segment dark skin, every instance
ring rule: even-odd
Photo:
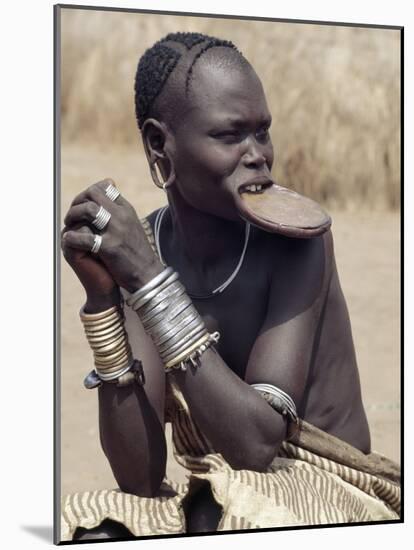
[[[331,233],[309,240],[290,239],[253,228],[245,260],[237,277],[223,293],[207,300],[193,300],[210,333],[216,330],[222,335],[216,351],[209,349],[201,356],[201,368],[172,374],[182,392],[197,423],[216,449],[236,469],[266,470],[286,436],[286,423],[249,384],[263,382],[280,387],[292,397],[302,418],[367,453],[371,450],[369,432],[361,397],[359,379],[348,314],[336,271]],[[273,149],[268,131],[271,119],[260,81],[251,67],[226,69],[214,65],[214,55],[209,52],[197,63],[185,114],[173,129],[166,121],[147,119],[142,131],[147,159],[158,159],[164,176],[174,164],[176,178],[167,193],[170,207],[160,230],[163,259],[176,270],[188,291],[199,294],[209,292],[228,278],[238,261],[243,243],[245,226],[234,205],[234,194],[240,185],[258,176],[269,176],[273,162]],[[97,313],[119,302],[120,287],[133,292],[164,269],[149,246],[134,210],[124,197],[112,202],[103,195],[108,180],[94,185],[75,199],[65,219],[62,243],[64,254],[87,291],[86,311]],[[134,355],[143,361],[146,379],[144,388],[136,385],[121,389],[109,383],[99,387],[99,415],[102,446],[121,490],[138,495],[157,495],[165,473],[166,447],[164,432],[165,375],[158,353],[135,313],[125,307],[127,332]],[[218,519],[217,508],[207,490],[195,503],[193,512],[187,517],[188,527],[194,531],[215,529]],[[98,257],[90,255],[94,234],[89,226],[100,205],[112,213]],[[154,223],[155,212],[148,219]]]

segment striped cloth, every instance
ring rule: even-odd
[[[167,386],[167,421],[172,423],[173,449],[175,459],[190,472],[188,484],[178,484],[165,479],[160,495],[151,499],[124,493],[117,489],[107,489],[71,494],[62,498],[61,541],[71,540],[77,527],[89,529],[98,526],[104,519],[111,519],[124,525],[136,536],[186,533],[186,528],[182,504],[184,499],[195,492],[201,483],[209,483],[214,497],[223,510],[217,531],[223,531],[291,526],[388,520],[398,520],[400,512],[400,485],[384,477],[355,469],[315,453],[289,442],[283,442],[279,453],[265,473],[242,470],[233,470],[220,454],[215,451],[193,420],[186,402],[177,387],[170,382]]]

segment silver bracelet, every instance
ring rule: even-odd
[[[127,303],[130,307],[134,307],[131,305],[149,292],[158,286],[167,279],[173,273],[173,269],[170,267],[168,267],[152,279],[142,287],[129,296]]]
[[[191,338],[195,337],[199,338],[204,332],[204,326],[199,323],[197,319],[195,320],[185,327],[178,333],[174,333],[159,343],[158,349],[160,354],[168,353],[179,348],[180,344],[187,342]]]
[[[199,360],[202,354],[211,346],[218,343],[220,336],[219,332],[215,332],[204,337],[204,341],[193,350],[188,352],[184,354],[184,357],[177,361],[177,360],[172,361],[166,364],[166,374],[178,369],[185,371],[187,369],[187,365],[190,364],[196,368],[199,364]]]
[[[285,392],[279,388],[273,385],[264,383],[251,384],[251,386],[261,394],[272,407],[276,411],[296,423],[298,422],[298,417],[295,403],[291,397]]]
[[[163,295],[162,300],[157,300],[156,303],[154,299],[155,306],[150,309],[143,306],[140,310],[140,317],[143,323],[149,323],[155,316],[158,320],[151,324],[156,324],[159,320],[158,316],[163,319],[164,312],[170,308],[173,304],[185,299],[186,293],[184,287],[180,286],[183,288],[177,288],[172,291],[167,296]]]
[[[162,337],[164,335],[172,330],[177,331],[186,326],[193,320],[200,317],[198,313],[193,306],[190,305],[173,320],[170,322],[167,320],[162,320],[155,326],[151,327],[150,332],[156,344]]]
[[[168,372],[175,368],[185,369],[187,364],[198,365],[197,360],[206,349],[217,342],[219,337],[218,332],[211,336],[207,330],[203,320],[190,299],[178,277],[170,266],[143,287],[128,297],[127,304],[134,309],[139,316],[145,330],[153,341]]]
[[[134,360],[123,373],[111,380],[106,380],[105,382],[115,383],[119,387],[124,387],[136,382],[140,385],[144,385],[145,379],[141,361],[137,360]],[[84,379],[84,385],[86,389],[94,389],[101,386],[104,382],[102,376],[96,370],[92,370]]]
[[[202,327],[198,327],[190,332],[188,336],[182,338],[175,344],[170,346],[164,351],[160,353],[165,363],[168,362],[172,359],[177,355],[182,354],[192,341],[196,341],[208,334]]]
[[[174,327],[163,335],[157,342],[159,348],[165,349],[165,345],[170,346],[177,343],[183,338],[184,334],[195,334],[195,330],[199,331],[200,330],[205,328],[203,322],[200,322],[200,318],[196,317],[186,325],[181,327]]]
[[[177,292],[180,290],[185,290],[185,288],[178,279],[178,273],[175,272],[157,287],[138,299],[133,303],[132,308],[136,310],[139,309],[145,312],[149,311],[171,294],[173,289]]]

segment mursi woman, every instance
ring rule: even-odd
[[[66,496],[62,508],[62,538],[97,538],[387,519],[398,519],[398,484],[361,467],[311,449],[304,450],[294,435],[298,417],[316,428],[311,441],[328,434],[339,439],[343,456],[355,456],[363,463],[370,450],[370,436],[363,404],[348,314],[335,265],[332,238],[329,228],[308,239],[267,231],[245,219],[243,208],[277,188],[270,174],[275,155],[269,133],[271,118],[262,85],[253,68],[231,42],[194,33],[169,34],[144,53],[139,63],[135,83],[137,119],[153,181],[167,192],[168,206],[139,221],[134,209],[110,179],[98,182],[76,197],[66,215],[62,235],[63,253],[87,292],[81,316],[96,365],[84,382],[88,388],[98,387],[101,445],[120,488]],[[191,472],[189,485],[164,484],[167,454],[164,424],[172,421],[175,458]]]

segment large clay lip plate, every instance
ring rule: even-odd
[[[317,202],[287,188],[274,184],[260,193],[236,193],[236,205],[242,218],[254,225],[269,232],[278,233],[285,236],[297,238],[311,238],[324,234],[330,227],[332,222],[330,217]]]

